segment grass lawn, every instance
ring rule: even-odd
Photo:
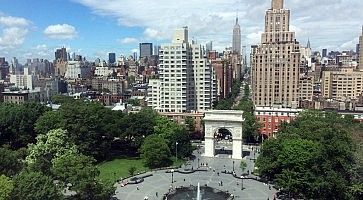
[[[111,161],[105,162],[98,165],[100,172],[100,173],[99,177],[102,182],[110,182],[114,183],[119,179],[122,177],[124,178],[129,176],[129,174],[128,169],[133,166],[135,166],[137,170],[136,170],[135,174],[138,172],[147,171],[150,169],[146,167],[145,168],[143,160],[139,158],[123,158],[121,159],[115,159]],[[175,157],[172,157],[173,165],[174,166],[179,166],[186,162],[184,161],[186,160],[178,159],[176,163],[175,162]]]
[[[99,177],[102,182],[107,182],[111,181],[112,183],[116,182],[116,180],[122,177],[126,177],[130,175],[129,174],[128,169],[133,166],[135,166],[137,170],[136,171],[135,173],[148,170],[148,168],[144,167],[144,164],[142,159],[136,158],[126,158],[124,159],[117,159],[110,161],[102,163],[98,166],[100,171],[100,173]]]

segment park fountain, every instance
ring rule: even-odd
[[[171,191],[165,196],[167,200],[216,200],[214,199],[223,200],[230,200],[232,195],[227,192],[221,191],[217,189],[206,186],[201,186],[198,182],[198,186],[183,187],[177,188],[176,189]]]
[[[197,196],[196,200],[201,200],[200,191],[200,183],[198,182],[197,192]]]

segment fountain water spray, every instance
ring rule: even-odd
[[[196,200],[201,200],[200,191],[200,184],[198,181],[197,192],[197,196]]]

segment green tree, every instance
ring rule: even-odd
[[[249,98],[249,87],[246,83],[244,91],[244,95],[240,102],[236,107],[237,110],[241,110],[244,111],[243,116],[245,120],[243,123],[243,138],[246,143],[255,142],[258,135],[259,135],[259,131],[260,125],[256,119],[255,115],[254,114],[254,107],[253,103]]]
[[[4,175],[0,175],[0,200],[10,200],[11,194],[13,190],[14,186],[13,185],[13,181],[9,178]]]
[[[24,171],[14,177],[14,188],[10,199],[17,200],[44,200],[51,199],[58,200],[63,198],[53,181],[50,177],[46,176],[39,172],[30,172]]]
[[[128,171],[130,176],[134,176],[134,175],[136,171],[137,170],[135,166],[132,166],[128,168]]]
[[[231,110],[233,105],[234,101],[238,95],[240,91],[241,83],[240,81],[235,81],[232,85],[231,91],[227,96],[227,98],[219,100],[220,101],[213,102],[213,108],[217,110]]]
[[[62,124],[61,123],[63,119],[62,120],[62,115],[57,111],[47,111],[49,112],[45,112],[42,116],[40,116],[36,122],[35,127],[35,131],[39,134],[46,134],[50,131],[56,129],[62,128]]]
[[[190,116],[186,117],[185,122],[185,123],[187,127],[187,130],[192,133],[194,133],[195,129],[195,121],[193,117]]]
[[[7,148],[0,148],[0,174],[7,175],[5,176],[11,177],[15,175],[21,171],[23,166],[21,159],[17,151],[14,151]]]
[[[42,158],[47,158],[49,161],[53,159],[63,155],[69,152],[70,151],[75,153],[77,152],[77,148],[73,142],[72,142],[68,136],[67,131],[60,129],[55,129],[57,130],[53,130],[49,131],[46,135],[38,135],[36,144],[30,144],[28,150],[29,148],[29,154],[26,158],[26,161],[28,165],[32,165],[32,164],[36,163],[37,159]]]
[[[52,162],[51,173],[55,180],[59,180],[63,188],[68,184],[71,184],[70,190],[76,192],[75,199],[94,199],[107,200],[111,197],[114,192],[114,188],[107,185],[102,184],[96,180],[100,172],[95,165],[96,160],[91,157],[86,156],[81,154],[76,154],[72,152],[69,152],[51,160]]]
[[[140,106],[140,100],[136,99],[129,99],[127,102],[132,105],[135,106]]]
[[[315,199],[348,199],[352,197],[351,188],[360,188],[352,186],[359,185],[359,176],[355,172],[357,161],[355,157],[356,145],[352,138],[352,134],[353,130],[359,130],[359,126],[357,126],[350,120],[344,119],[336,113],[323,113],[316,111],[308,111],[303,113],[294,121],[289,124],[283,124],[277,134],[277,138],[272,138],[264,142],[261,150],[261,154],[258,158],[256,165],[261,176],[266,179],[275,181],[276,185],[294,197],[298,198]],[[355,196],[360,195],[357,192]]]
[[[165,139],[170,150],[173,155],[178,154],[178,157],[182,157],[183,158],[190,155],[192,153],[192,149],[190,141],[191,136],[189,132],[185,129],[185,127],[180,125],[174,121],[166,117],[162,116],[158,116],[156,119],[156,125],[154,128],[154,133],[164,138]]]
[[[111,119],[106,124],[103,118],[105,113],[112,112],[100,104],[96,103],[74,102],[71,104],[63,104],[59,110],[61,115],[63,119],[62,124],[62,128],[68,131],[68,135],[71,139],[77,146],[80,152],[85,155],[94,157],[98,160],[101,160],[105,158],[110,150],[113,139],[112,133],[108,132],[106,126],[107,125],[117,121],[117,119]]]
[[[119,137],[124,139],[126,144],[131,148],[131,150],[137,151],[140,147],[146,137],[154,133],[154,128],[156,125],[156,119],[159,115],[157,112],[149,108],[143,108],[141,111],[135,114],[132,113],[126,116],[122,119],[122,121],[119,126],[119,129],[124,130],[120,135],[121,136]]]
[[[121,129],[118,128],[123,114],[119,112],[112,111],[97,103],[78,101],[74,101],[70,102],[63,103],[58,111],[50,112],[47,113],[36,122],[36,132],[44,134],[48,131],[55,128],[61,128],[67,131],[67,136],[77,145],[80,152],[86,155],[91,156],[99,160],[103,160],[109,153],[114,137],[121,135]]]
[[[34,130],[34,125],[36,121],[42,114],[50,109],[43,105],[34,103],[27,103],[19,105],[15,104],[10,104],[2,103],[0,106],[0,146],[4,145],[9,145],[11,149],[17,149],[28,146],[26,145],[34,142],[37,134]]]
[[[76,101],[73,97],[64,95],[53,95],[51,101],[52,99],[52,103],[56,104],[60,104],[69,103],[75,101]]]
[[[171,162],[170,158],[171,154],[168,146],[164,138],[158,135],[149,135],[145,140],[140,150],[141,154],[141,156],[145,161],[146,166],[150,167],[151,168],[156,168],[170,166]]]

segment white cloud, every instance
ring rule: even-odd
[[[31,23],[27,19],[19,17],[7,16],[0,16],[0,25],[8,27],[22,27],[27,26]]]
[[[230,46],[236,10],[239,10],[240,21],[243,37],[242,39],[243,45],[249,46],[260,42],[259,35],[254,35],[264,28],[264,18],[265,12],[270,6],[270,0],[235,0],[231,1],[209,0],[188,0],[180,1],[160,0],[156,1],[142,0],[104,0],[100,4],[98,0],[72,0],[88,7],[96,14],[104,16],[110,16],[116,19],[120,25],[131,27],[143,27],[145,39],[165,40],[169,41],[172,35],[172,31],[176,28],[184,26],[189,26],[191,40],[194,36],[201,43],[212,40],[216,46]],[[291,22],[294,26],[293,29],[298,31],[296,40],[305,42],[309,36],[313,47],[326,46],[340,46],[348,40],[359,35],[363,16],[363,0],[290,0],[285,2],[285,7],[291,10]]]
[[[47,49],[47,45],[45,44],[42,44],[38,45],[34,48],[37,50],[42,50]]]
[[[68,24],[58,24],[54,25],[51,25],[47,27],[44,31],[44,34],[48,37],[52,39],[74,39],[77,35],[77,33],[76,28]]]
[[[158,40],[162,39],[162,36],[159,31],[151,28],[146,28],[144,32],[144,36],[148,39],[154,39]]]
[[[130,44],[137,43],[140,41],[136,38],[130,37],[125,37],[127,38],[120,39],[120,42],[123,44]]]
[[[16,27],[10,27],[12,28],[7,28],[3,29],[3,32],[0,38],[0,46],[2,46],[8,48],[13,48],[24,43],[25,37],[27,35],[28,31],[27,29],[23,29]]]
[[[7,16],[1,13],[0,14],[0,31],[1,29],[0,38],[0,47],[1,53],[6,54],[4,53],[9,53],[8,49],[13,49],[18,46],[23,44],[28,33],[29,32],[28,27],[29,26],[31,22],[28,20],[24,18],[19,17]]]

